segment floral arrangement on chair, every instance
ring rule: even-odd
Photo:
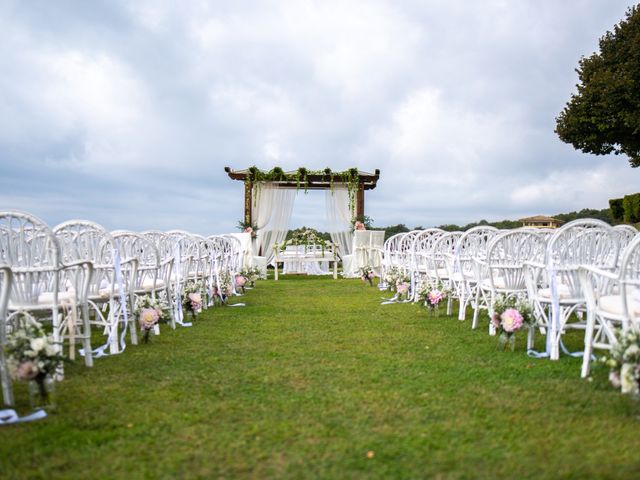
[[[143,343],[148,343],[152,331],[159,322],[168,320],[166,312],[169,308],[168,304],[164,301],[157,298],[153,298],[149,295],[144,295],[137,298],[134,313],[135,316],[138,320],[140,327],[143,332]]]
[[[26,325],[16,330],[9,336],[5,349],[7,356],[7,365],[11,377],[16,380],[35,382],[37,388],[35,392],[38,399],[32,398],[32,406],[41,405],[54,406],[50,396],[53,383],[53,375],[63,362],[64,358],[54,344],[52,336],[46,334],[40,323],[29,319]],[[30,395],[33,393],[30,387]]]
[[[182,305],[184,309],[192,314],[192,318],[195,319],[197,314],[202,311],[202,293],[204,288],[201,282],[193,280],[188,280],[183,287],[182,300]]]
[[[229,296],[233,295],[233,287],[231,274],[227,271],[222,271],[219,276],[219,282],[220,288],[218,288],[218,283],[214,282],[212,289],[212,294],[215,302],[220,304],[225,305]]]
[[[640,396],[640,335],[632,330],[626,333],[618,332],[616,335],[618,341],[613,345],[609,355],[601,358],[600,361],[610,368],[609,379],[611,383],[615,388],[620,389],[622,394],[629,394],[635,397]]]
[[[396,296],[394,298],[397,300],[404,300],[408,299],[410,287],[410,279],[404,272],[397,267],[394,266],[389,268],[385,274],[384,281],[389,290],[396,292]]]
[[[366,230],[366,227],[364,223],[360,221],[356,221],[354,225],[354,230]]]
[[[363,282],[368,282],[372,287],[373,285],[373,279],[375,278],[375,274],[372,267],[368,265],[364,266],[359,269],[360,278],[361,278]]]
[[[241,273],[235,273],[234,278],[235,286],[238,291],[238,289],[243,293],[245,293],[245,286],[248,281],[248,278],[246,277]]]
[[[261,278],[261,274],[260,270],[256,267],[250,267],[252,268],[242,270],[240,273],[250,284],[251,287],[254,287],[257,280]]]
[[[239,221],[238,224],[238,228],[241,232],[250,234],[253,239],[257,236],[258,228],[256,224],[254,223],[243,221]]]
[[[427,308],[433,313],[439,312],[439,307],[440,303],[448,298],[449,292],[447,288],[439,281],[435,286],[426,282],[423,283],[418,292],[418,300],[423,306]]]
[[[530,327],[534,325],[535,321],[530,304],[524,298],[518,297],[506,297],[503,295],[498,295],[493,306],[493,314],[491,318],[491,323],[495,327],[499,334],[499,346],[501,350],[505,350],[509,346],[510,350],[514,352],[515,346],[515,333],[526,326]]]

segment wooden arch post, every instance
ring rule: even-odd
[[[252,212],[252,204],[253,200],[252,196],[253,188],[253,183],[249,181],[245,181],[244,186],[245,186],[244,195],[244,222],[248,225],[253,225]]]

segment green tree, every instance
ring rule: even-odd
[[[409,230],[409,228],[404,224],[397,224],[399,225],[387,226],[389,227],[384,227],[385,233],[385,240],[394,235],[398,233],[402,233],[410,231]]]
[[[556,120],[556,132],[561,140],[586,153],[601,155],[613,153],[627,155],[632,167],[640,166],[640,7],[633,6],[627,10],[625,19],[615,26],[612,32],[607,32],[599,41],[599,52],[580,59],[577,71],[580,81],[574,94]]]

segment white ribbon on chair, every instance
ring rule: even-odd
[[[48,415],[45,410],[38,410],[31,414],[27,415],[21,418],[14,409],[4,409],[0,411],[0,426],[32,421],[44,418]]]
[[[174,318],[178,324],[184,327],[188,327],[192,326],[192,322],[185,322],[184,319],[182,307],[182,281],[181,272],[182,266],[180,246],[177,242],[174,251],[174,264],[176,265],[175,288],[176,293],[174,301]]]
[[[124,327],[120,339],[120,351],[115,353],[122,353],[126,347],[125,336],[128,323],[128,314],[126,304],[126,299],[124,285],[121,268],[121,258],[118,249],[114,249],[114,265],[115,277],[118,288],[120,308],[124,318]],[[110,354],[104,352],[113,342],[117,342],[118,325],[120,316],[116,313],[115,309],[110,308],[109,314],[108,337],[105,344],[93,350],[93,355],[95,359]],[[85,354],[84,349],[80,349],[79,354],[84,357]]]

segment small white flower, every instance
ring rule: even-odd
[[[32,350],[26,350],[24,353],[25,356],[27,357],[34,358],[38,355],[36,351]]]
[[[39,352],[45,348],[46,346],[46,341],[44,338],[38,337],[40,338],[35,338],[31,339],[30,343],[31,349],[35,351],[35,352]]]
[[[632,361],[636,359],[640,356],[640,349],[637,344],[633,344],[629,346],[628,346],[623,355],[623,359],[627,361]]]
[[[638,383],[634,375],[635,365],[627,363],[623,364],[621,369],[620,376],[621,390],[623,394],[631,393],[636,394],[640,393],[638,387]]]
[[[56,348],[52,345],[48,344],[45,348],[45,352],[46,356],[51,357],[55,355],[56,353]]]

